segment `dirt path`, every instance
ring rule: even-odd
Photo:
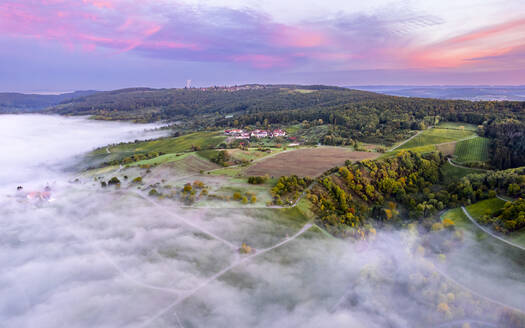
[[[387,151],[389,152],[393,151],[398,148],[405,144],[411,140],[416,137],[423,132],[427,130],[420,130],[422,131],[418,131],[416,134],[409,138],[399,144],[395,146],[389,150]]]
[[[195,224],[181,216],[177,215],[170,211],[166,211],[167,215],[174,217],[178,220],[191,227],[223,243],[233,250],[238,250],[240,246],[237,246],[230,242],[211,232],[206,229]],[[132,193],[152,204],[157,207],[164,209],[166,209],[165,206],[145,196],[138,192],[132,191]]]
[[[453,283],[459,287],[465,290],[474,295],[492,303],[496,304],[505,308],[512,309],[512,310],[520,313],[521,314],[525,314],[523,310],[524,309],[519,309],[509,305],[503,303],[497,300],[491,298],[487,296],[481,294],[473,290],[459,282],[443,271],[435,265],[434,264],[433,269],[434,270],[447,280]]]
[[[496,195],[497,198],[506,202],[513,202],[514,200],[508,197],[506,197],[506,198],[500,195]]]
[[[266,253],[272,250],[284,245],[289,242],[292,241],[301,235],[314,225],[311,223],[307,223],[295,234],[268,248],[260,250],[237,261],[231,264],[207,279],[191,290],[187,291],[180,297],[166,307],[160,311],[155,315],[143,323],[140,327],[144,327],[149,325],[153,322],[158,318],[167,313],[172,308],[176,306],[185,300],[193,295],[201,289],[205,287],[209,284],[236,267],[247,262],[256,257]]]
[[[455,167],[461,168],[474,170],[478,171],[487,172],[491,170],[489,170],[477,168],[472,168],[457,164],[453,162],[451,158],[448,158],[448,163]]]
[[[518,245],[503,238],[495,234],[486,228],[480,225],[470,214],[467,209],[463,206],[462,205],[462,210],[464,213],[473,224],[480,229],[489,235],[509,245],[522,250],[525,251],[525,247]]]

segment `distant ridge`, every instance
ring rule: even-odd
[[[487,85],[473,86],[407,86],[383,85],[381,86],[347,86],[347,88],[375,92],[388,95],[408,97],[433,98],[438,99],[463,100],[480,101],[490,101],[495,100],[502,101],[506,100],[511,101],[525,101],[525,86],[491,86]]]
[[[39,112],[49,107],[57,105],[63,102],[68,102],[75,99],[92,95],[99,91],[87,90],[85,91],[78,91],[54,95],[30,94],[6,92],[7,93],[0,93],[0,113],[30,113]]]

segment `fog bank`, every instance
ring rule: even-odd
[[[475,233],[445,233],[428,237],[415,226],[399,231],[378,231],[377,236],[369,241],[342,240],[328,237],[306,222],[291,222],[278,217],[277,210],[266,216],[259,211],[204,209],[183,210],[176,202],[149,197],[125,181],[120,189],[112,188],[103,189],[91,179],[83,177],[80,183],[68,183],[74,175],[61,169],[72,164],[76,155],[107,143],[130,140],[143,136],[144,126],[42,116],[0,116],[1,143],[8,155],[0,160],[0,277],[0,327],[271,327],[460,327],[467,322],[472,327],[505,327],[505,313],[525,311],[525,277],[522,254],[513,254],[498,243],[488,244]],[[53,202],[29,202],[12,196],[19,181],[37,188],[52,179]],[[433,253],[429,243],[449,244],[451,250],[445,254]],[[237,249],[245,241],[256,250],[251,255],[239,254]]]

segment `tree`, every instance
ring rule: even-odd
[[[190,183],[186,183],[183,188],[183,193],[191,193],[193,190],[192,185]]]
[[[117,177],[113,177],[108,181],[108,185],[120,185],[121,182],[120,181]]]

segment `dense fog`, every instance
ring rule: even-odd
[[[525,312],[525,279],[523,254],[481,237],[475,231],[453,232],[429,238],[414,224],[400,231],[390,229],[377,232],[376,237],[366,241],[341,240],[327,236],[308,223],[289,222],[278,217],[278,212],[181,208],[174,201],[153,199],[129,188],[104,189],[84,175],[77,184],[71,182],[78,174],[69,170],[84,152],[109,143],[150,137],[155,134],[143,132],[153,126],[89,121],[83,118],[25,115],[21,116],[0,116],[0,144],[3,151],[0,161],[0,305],[0,327],[359,327],[468,327],[504,327],[506,314]],[[19,196],[18,184],[26,191],[51,187],[51,201],[31,201]],[[248,255],[240,255],[237,248],[246,241],[257,251]],[[450,245],[445,255],[434,250],[429,244]]]

